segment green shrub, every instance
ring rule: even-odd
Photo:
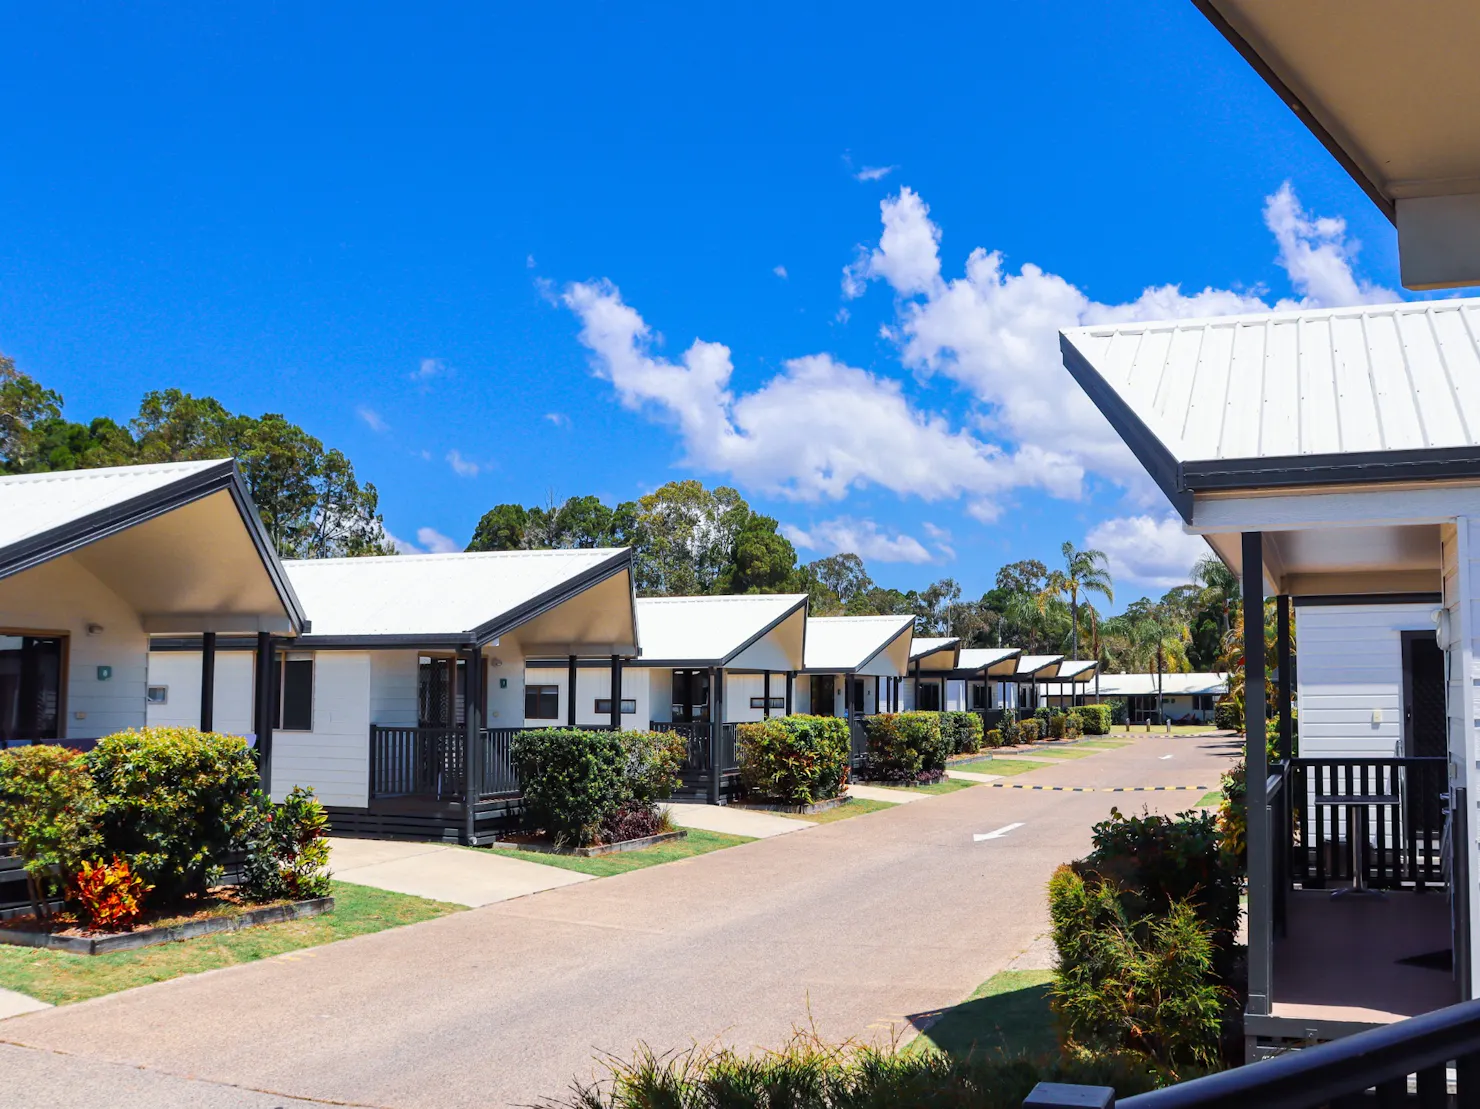
[[[1081,706],[1076,710],[1080,717],[1085,735],[1106,735],[1110,733],[1113,720],[1113,706],[1108,704],[1092,704]]]
[[[981,747],[983,732],[982,718],[979,713],[968,711],[949,711],[940,713],[940,726],[948,748],[952,754],[969,754],[978,752]]]
[[[1128,725],[1128,702],[1124,699],[1113,699],[1108,702],[1112,713],[1112,724],[1117,725]]]
[[[1015,709],[1007,708],[1002,710],[1002,716],[997,728],[1002,733],[1002,741],[1004,745],[1016,744],[1019,740],[1018,733],[1017,715]]]
[[[738,725],[737,750],[741,786],[745,793],[770,802],[792,805],[806,805],[840,796],[846,787],[851,755],[851,742],[848,721],[839,717],[798,714]]]
[[[1225,852],[1231,856],[1239,873],[1243,873],[1247,864],[1247,784],[1245,763],[1242,759],[1222,775],[1220,784],[1222,795],[1217,818],[1219,830]]]
[[[1016,740],[1020,743],[1032,743],[1037,741],[1042,737],[1041,722],[1034,717],[1016,722]]]
[[[1217,729],[1238,731],[1243,729],[1244,725],[1242,707],[1236,700],[1228,696],[1224,696],[1216,703],[1214,713],[1214,724]]]
[[[29,896],[38,919],[46,917],[46,902],[76,876],[82,863],[96,855],[101,845],[96,826],[101,807],[92,778],[80,753],[60,746],[41,744],[0,752],[0,839],[13,840],[25,868]]]
[[[569,728],[547,728],[518,732],[511,742],[511,758],[519,777],[524,801],[526,822],[550,835],[557,844],[589,845],[599,840],[602,821],[617,810],[626,798],[627,756],[620,733]]]
[[[865,766],[866,777],[889,781],[928,782],[937,780],[942,776],[949,752],[942,731],[939,712],[914,711],[895,714],[883,714],[865,717],[864,721],[868,744]]]
[[[246,840],[241,882],[242,891],[250,899],[258,901],[302,900],[329,896],[331,884],[329,868],[330,850],[327,839],[328,819],[312,789],[299,786],[292,789],[280,805],[272,805],[264,795],[258,793],[256,818]]]
[[[680,774],[686,751],[685,739],[676,732],[634,731],[619,732],[626,758],[624,773],[627,785],[627,801],[650,807],[670,797],[681,781]]]
[[[1004,744],[1003,732],[999,729],[990,729],[985,734],[984,741],[984,745],[989,748],[995,748],[1000,747]]]
[[[1063,712],[1053,712],[1047,718],[1045,726],[1045,733],[1048,738],[1059,740],[1068,739],[1068,715]]]
[[[1085,733],[1084,718],[1081,710],[1076,708],[1068,711],[1065,715],[1066,719],[1065,726],[1065,739],[1076,739],[1082,737]]]
[[[1066,865],[1057,869],[1049,885],[1050,915],[1058,959],[1050,994],[1066,1040],[1097,1050],[1129,1050],[1173,1072],[1218,1065],[1222,1019],[1231,995],[1213,976],[1215,947],[1213,933],[1192,905],[1174,900],[1160,912],[1137,916],[1128,911],[1126,892],[1114,880]]]
[[[245,839],[255,815],[254,794],[260,781],[255,759],[241,738],[180,727],[157,727],[105,736],[85,758],[103,805],[99,823],[105,855],[122,855],[142,880],[155,887],[160,898],[167,901],[198,893],[219,882],[226,854]]]

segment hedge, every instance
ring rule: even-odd
[[[939,714],[942,733],[951,754],[974,754],[980,750],[983,737],[983,726],[980,714],[969,711],[947,711]]]
[[[1109,704],[1092,704],[1079,707],[1077,710],[1083,723],[1083,730],[1085,735],[1107,735],[1111,731],[1113,716],[1113,706]]]
[[[950,752],[942,731],[939,712],[914,711],[895,714],[883,714],[865,717],[864,722],[868,743],[868,750],[865,761],[865,775],[872,779],[923,783],[938,780],[943,774],[947,758]]]
[[[779,804],[806,805],[841,796],[847,785],[851,751],[850,731],[846,718],[796,714],[738,725],[737,750],[741,788],[749,796]]]
[[[1015,740],[1020,743],[1030,743],[1038,741],[1042,737],[1041,722],[1035,718],[1028,718],[1017,722],[1015,728]]]

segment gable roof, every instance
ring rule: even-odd
[[[957,670],[975,672],[983,671],[1016,658],[1022,653],[1020,648],[962,648],[959,653]]]
[[[313,636],[303,642],[310,647],[317,641],[382,644],[404,638],[409,645],[432,646],[439,640],[466,645],[489,642],[607,578],[630,570],[631,552],[627,549],[595,549],[515,551],[383,556],[285,561],[284,566],[313,620]]]
[[[1058,667],[1065,657],[1061,655],[1021,655],[1018,660],[1016,679],[1027,679],[1032,677],[1049,678],[1056,676]]]
[[[1096,325],[1060,333],[1065,366],[1189,523],[1193,493],[1210,490],[1480,477],[1480,298],[1157,322]]]
[[[861,668],[902,635],[910,633],[913,627],[914,616],[890,616],[808,617],[804,658],[806,671],[847,673]]]
[[[305,626],[305,615],[232,459],[222,459],[62,471],[0,477],[0,579],[64,555],[76,552],[222,492],[228,495],[293,631]],[[213,556],[203,545],[199,561],[210,561]]]
[[[642,663],[680,663],[698,665],[722,665],[807,605],[807,594],[749,594],[745,595],[645,598],[635,601]]]
[[[921,670],[956,669],[960,651],[960,637],[915,637],[912,642],[910,658],[912,664],[919,664]],[[945,656],[948,652],[949,658],[932,656]],[[930,660],[927,666],[925,660]]]
[[[1093,660],[1072,660],[1066,659],[1060,663],[1055,677],[1061,681],[1086,682],[1093,676],[1098,664]]]
[[[1228,683],[1227,674],[1201,672],[1197,673],[1165,673],[1161,675],[1163,695],[1193,695],[1197,694],[1220,695],[1227,693]],[[1135,695],[1140,696],[1155,695],[1157,691],[1157,677],[1156,673],[1142,674],[1118,674],[1102,673],[1099,677],[1098,693],[1102,697]]]

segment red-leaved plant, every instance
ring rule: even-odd
[[[91,928],[102,931],[115,931],[130,928],[142,915],[142,899],[154,888],[133,872],[125,859],[115,856],[110,863],[100,860],[82,863],[73,883],[73,895],[79,904],[82,918]]]

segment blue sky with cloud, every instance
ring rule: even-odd
[[[1053,556],[1065,537],[1111,550],[1126,600],[1176,581],[1198,550],[1058,363],[1056,329],[1095,320],[1223,313],[1290,301],[1336,305],[1397,295],[1392,228],[1188,2],[1138,5],[1087,3],[820,7],[761,5],[719,13],[693,5],[314,5],[310,10],[154,5],[125,12],[60,5],[6,9],[0,31],[11,47],[0,90],[0,349],[67,397],[70,416],[129,415],[144,390],[175,384],[246,411],[280,411],[348,454],[381,492],[388,528],[408,546],[459,548],[486,507],[593,492],[615,502],[681,476],[734,484],[782,524],[805,558],[854,548],[881,582],[908,588],[949,573],[977,593],[1007,559]]]

